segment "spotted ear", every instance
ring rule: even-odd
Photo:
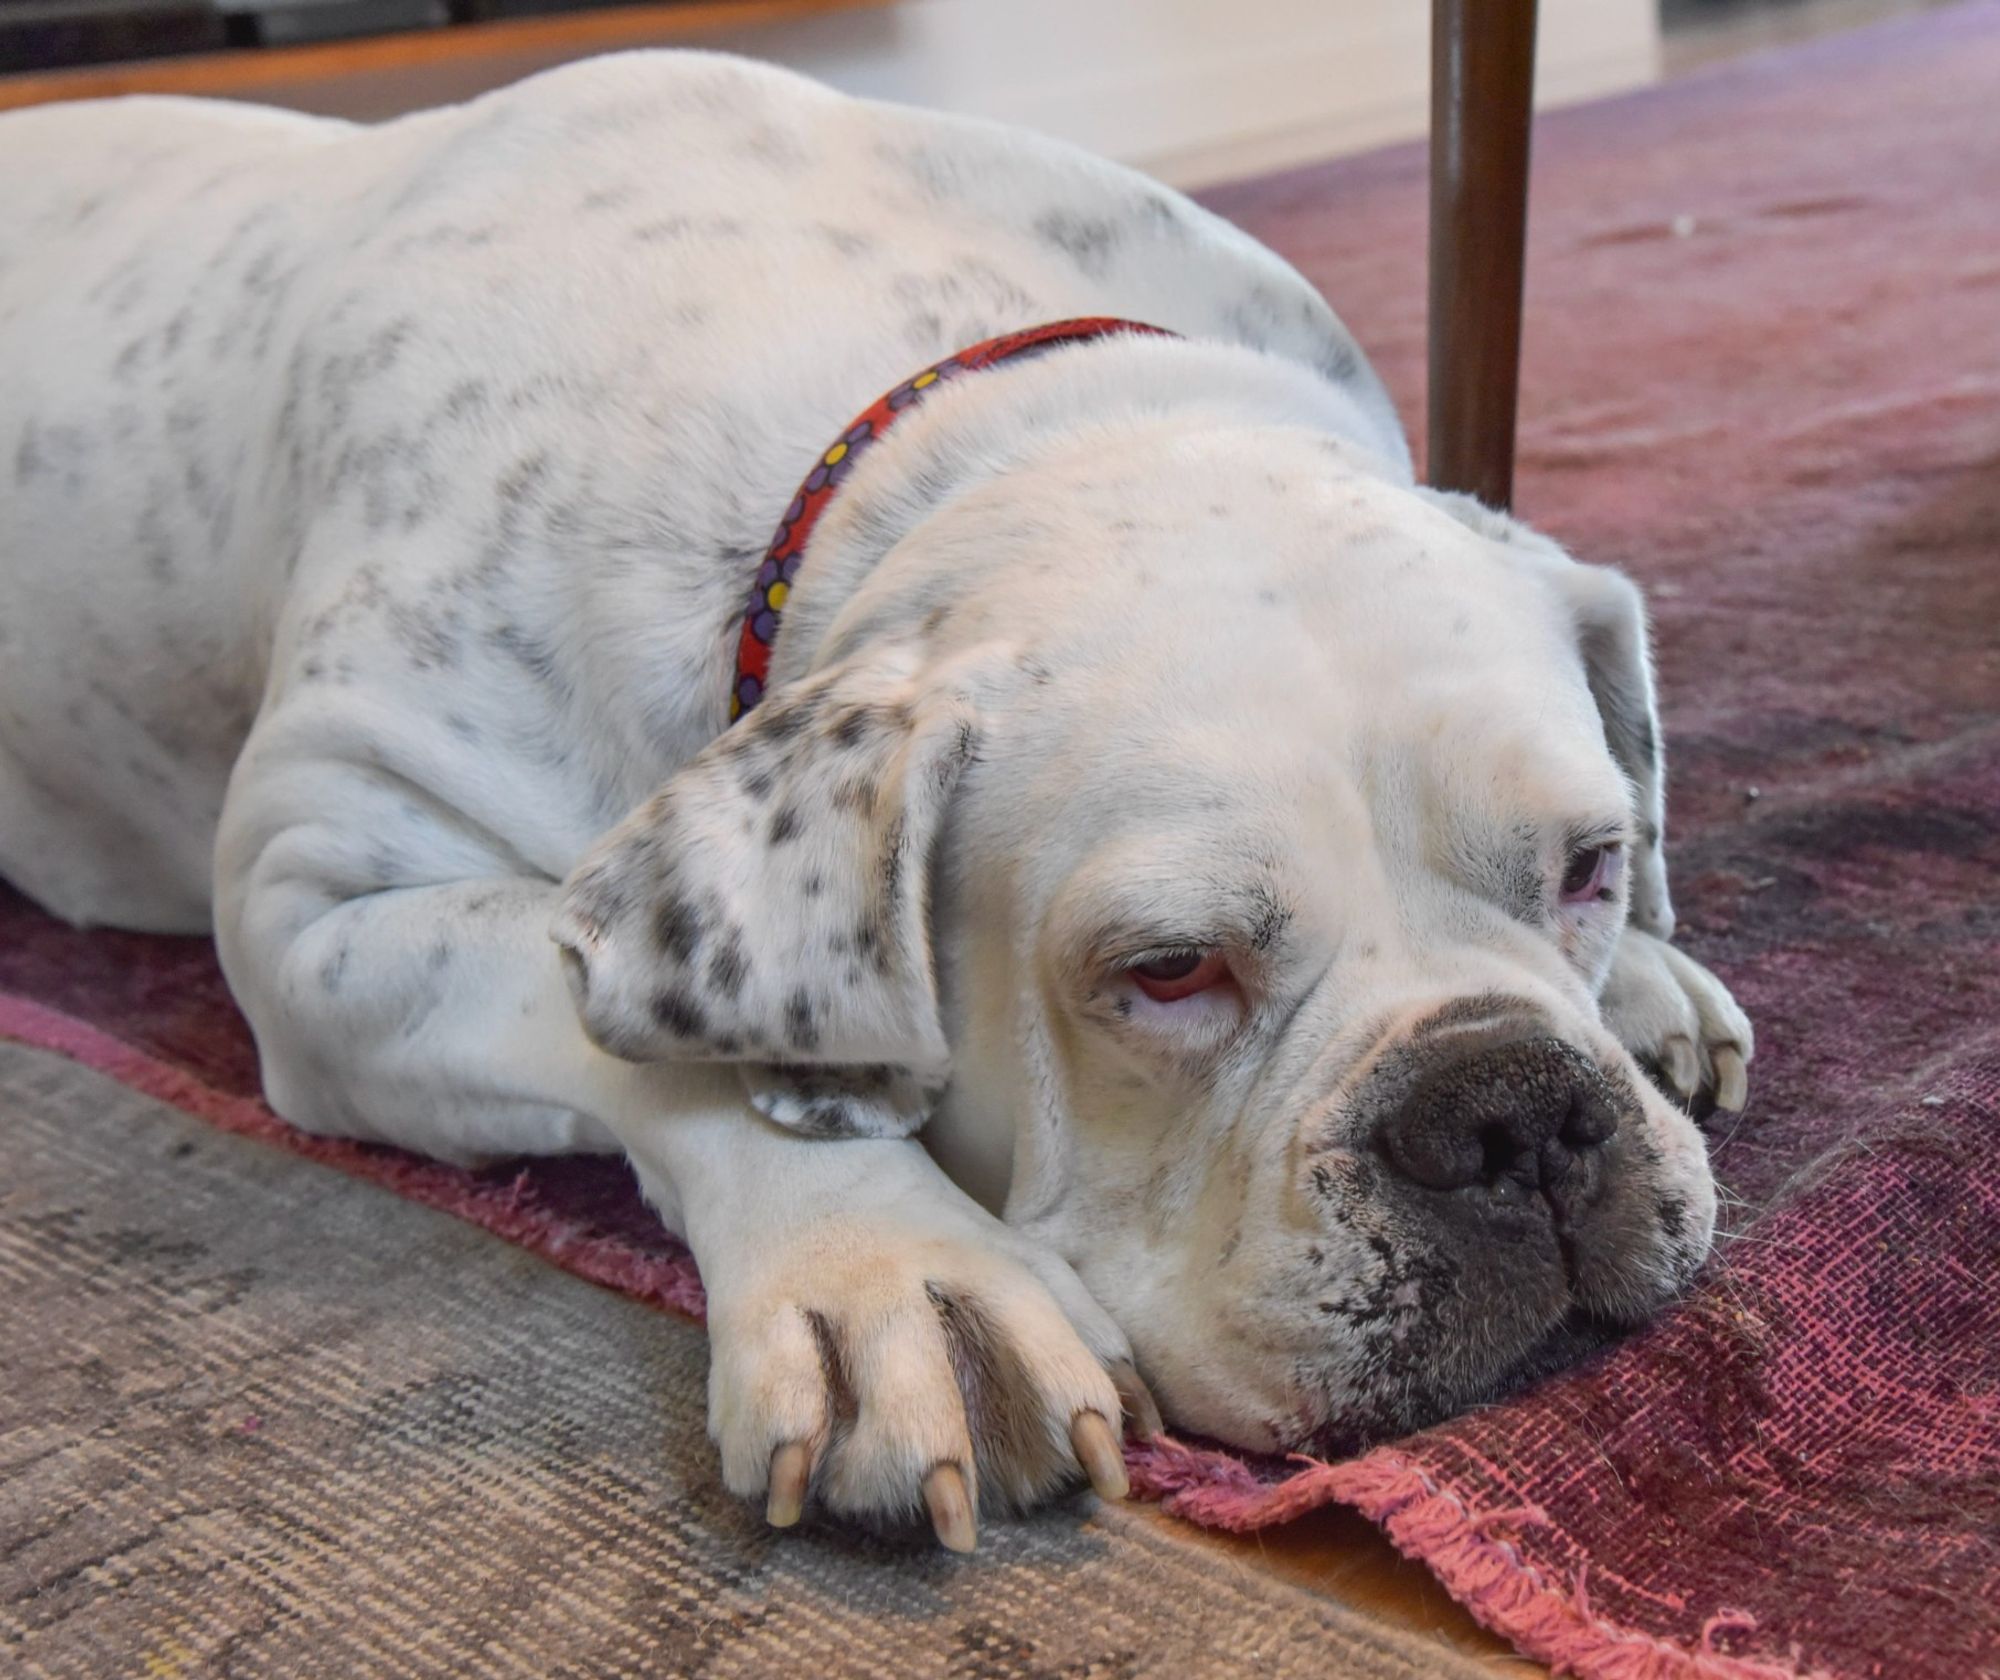
[[[811,1135],[905,1135],[923,1122],[949,1074],[928,930],[930,861],[954,788],[977,747],[976,717],[966,692],[872,658],[781,689],[696,758],[598,844],[569,878],[553,930],[587,1034],[605,1050],[624,1059],[738,1061],[756,1107],[776,1122]]]
[[[1559,596],[1574,623],[1578,651],[1611,756],[1633,786],[1637,839],[1631,873],[1630,920],[1642,931],[1669,939],[1675,924],[1663,849],[1665,772],[1644,603],[1638,587],[1614,569],[1577,563],[1549,538],[1463,494],[1425,490],[1422,494],[1473,530],[1506,545]]]

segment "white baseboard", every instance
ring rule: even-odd
[[[736,29],[681,43],[737,51],[783,63],[853,93],[980,115],[1033,128],[1142,168],[1179,187],[1193,187],[1419,136],[1428,125],[1428,0],[899,0],[757,28]],[[1655,0],[1540,0],[1536,101],[1546,105],[1612,92],[1656,79],[1661,52]],[[277,103],[365,120],[466,97],[574,56],[546,47],[508,55],[362,72],[327,81],[256,90]]]
[[[902,4],[717,36],[713,44],[773,59],[857,93],[991,116],[1069,139],[1188,188],[1423,134],[1428,116],[1428,5],[1422,0],[903,0]],[[1537,101],[1546,106],[1652,81],[1660,64],[1656,0],[1542,0],[1538,34]]]

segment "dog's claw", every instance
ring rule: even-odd
[[[770,1465],[766,1518],[770,1526],[782,1528],[795,1525],[801,1517],[811,1470],[811,1451],[805,1442],[788,1442],[779,1446],[774,1453]]]
[[[1718,1046],[1712,1053],[1716,1082],[1715,1102],[1718,1108],[1733,1113],[1740,1113],[1747,1102],[1747,1069],[1740,1050],[1733,1044]]]
[[[1122,1501],[1129,1493],[1129,1484],[1117,1435],[1108,1421],[1095,1410],[1084,1410],[1076,1414],[1071,1427],[1071,1442],[1077,1458],[1097,1495],[1107,1501]]]
[[[1148,1441],[1165,1432],[1162,1416],[1147,1386],[1131,1361],[1120,1360],[1110,1365],[1109,1372],[1115,1385],[1129,1432],[1141,1441]]]
[[[1685,1036],[1676,1035],[1667,1039],[1661,1047],[1661,1064],[1670,1082],[1685,1103],[1692,1099],[1700,1082],[1699,1060],[1693,1041]]]
[[[940,1543],[953,1552],[964,1554],[975,1550],[977,1538],[976,1523],[962,1472],[956,1464],[943,1463],[934,1467],[925,1478],[922,1489],[934,1531]]]

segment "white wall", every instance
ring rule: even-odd
[[[793,66],[851,91],[985,115],[1042,129],[1190,187],[1420,135],[1428,121],[1428,0],[897,0],[860,9],[680,41],[741,51]],[[1538,101],[1558,104],[1654,80],[1661,56],[1655,0],[1539,0]],[[243,96],[366,120],[466,97],[573,56],[546,48],[357,73],[332,80],[246,89]]]
[[[1427,124],[1429,68],[1427,0],[904,0],[899,4],[719,36],[712,43],[774,59],[854,92],[977,113],[1038,128],[1191,186],[1419,135]],[[1541,0],[1538,40],[1538,102],[1559,104],[1653,80],[1660,58],[1656,0]]]

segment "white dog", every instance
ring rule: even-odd
[[[809,1493],[844,1513],[929,1513],[946,1544],[970,1545],[976,1508],[1032,1502],[1078,1475],[1123,1490],[1112,1419],[1154,1423],[1136,1365],[1174,1422],[1251,1448],[1337,1450],[1491,1395],[1595,1327],[1643,1318],[1689,1278],[1709,1244],[1715,1203],[1701,1135],[1638,1071],[1643,1061],[1692,1104],[1742,1105],[1751,1029],[1719,983],[1670,947],[1658,749],[1641,604],[1632,586],[1467,501],[1420,490],[1381,386],[1323,300],[1268,250],[1143,178],[1026,134],[842,97],[786,74],[710,55],[633,54],[562,69],[465,105],[368,128],[229,105],[140,98],[0,117],[0,873],[73,922],[215,932],[277,1112],[309,1130],[391,1141],[453,1159],[616,1148],[697,1256],[712,1299],[711,1425],[729,1484],[791,1522]],[[991,336],[1084,315],[1116,318],[975,371],[947,358]],[[808,471],[817,521],[801,556],[785,548]]]

